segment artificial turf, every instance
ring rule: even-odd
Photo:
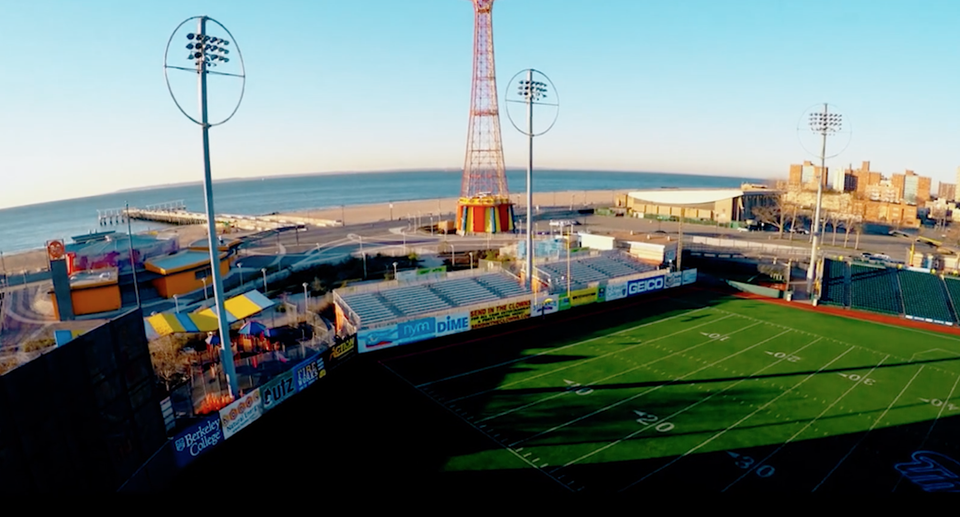
[[[593,493],[645,492],[678,487],[715,492],[765,490],[816,492],[942,490],[952,482],[914,476],[916,483],[899,474],[919,450],[943,455],[941,465],[960,455],[954,436],[960,423],[960,339],[954,336],[843,318],[706,292],[691,291],[626,310],[595,311],[588,317],[569,321],[556,314],[531,328],[470,343],[403,355],[400,350],[382,359],[383,366],[488,439],[489,446],[447,455],[440,470],[450,475],[525,470],[538,473],[559,491]]]

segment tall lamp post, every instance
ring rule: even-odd
[[[528,137],[528,158],[526,180],[526,255],[525,259],[526,273],[525,285],[529,288],[533,289],[533,225],[532,221],[533,213],[532,178],[533,164],[533,138],[544,134],[550,130],[556,122],[559,112],[559,102],[545,102],[541,100],[548,97],[547,92],[550,91],[552,95],[557,96],[556,89],[548,77],[541,72],[533,69],[526,69],[516,74],[508,84],[508,90],[506,96],[507,102],[520,103],[526,105],[526,128],[522,129],[514,120],[508,109],[507,113],[512,125],[520,132]],[[551,106],[555,107],[553,119],[545,129],[538,132],[533,129],[534,105]],[[511,99],[510,88],[516,82],[516,97]],[[534,80],[535,75],[544,80]],[[520,76],[525,78],[517,81]]]
[[[817,184],[817,194],[814,218],[811,230],[811,252],[810,265],[807,271],[807,290],[809,297],[813,298],[814,283],[817,275],[818,257],[818,250],[820,239],[820,224],[823,190],[823,184],[827,180],[825,163],[826,159],[839,155],[849,143],[849,131],[847,135],[847,141],[839,151],[834,154],[827,156],[827,137],[839,134],[843,128],[842,115],[836,112],[836,108],[826,103],[821,103],[807,110],[807,125],[812,134],[818,136],[819,152],[814,152],[811,145],[805,145],[801,138],[801,144],[808,153],[817,155],[820,159],[820,167],[819,174],[814,173],[814,179]],[[798,132],[802,131],[803,118],[801,118],[801,124],[798,128]]]
[[[308,309],[308,293],[307,289],[308,287],[308,283],[303,281],[302,286],[304,290],[304,316],[306,316]]]
[[[224,297],[218,244],[217,239],[211,175],[209,136],[210,127],[223,124],[234,116],[242,102],[245,74],[242,56],[231,33],[219,22],[206,16],[195,16],[183,21],[170,36],[164,58],[164,75],[171,96],[179,109],[187,118],[201,126],[204,170],[204,183],[209,253],[222,350],[222,362],[229,386],[230,395],[235,399],[239,396],[239,387],[235,369]],[[216,123],[209,122],[207,96],[209,75],[237,78],[241,81],[241,91],[235,107],[227,117]],[[199,98],[199,120],[188,114],[177,99],[170,84],[169,70],[185,71],[197,75]],[[170,49],[177,32],[189,22],[196,22],[197,28],[196,33],[186,33],[186,49],[189,53],[187,59],[192,64],[188,67],[170,65],[169,61]],[[240,68],[238,73],[211,70],[219,65],[225,65],[231,61],[229,48],[232,44],[238,58],[233,62]],[[208,32],[212,27],[215,31],[225,33],[227,38],[213,36]]]
[[[267,277],[265,268],[261,268],[261,272],[263,276],[263,283],[264,295],[266,295],[268,290]]]

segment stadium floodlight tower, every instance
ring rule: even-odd
[[[245,82],[245,75],[242,56],[231,33],[219,22],[207,16],[195,16],[183,21],[170,36],[164,58],[164,73],[169,92],[178,108],[186,117],[201,126],[204,170],[204,187],[211,273],[222,348],[221,357],[231,396],[235,399],[240,395],[232,351],[220,265],[220,250],[218,244],[213,197],[209,145],[209,128],[225,123],[233,117],[241,104]],[[216,75],[240,81],[240,96],[232,110],[223,120],[211,124],[208,114],[208,75]],[[185,71],[197,75],[199,99],[199,120],[186,112],[173,91],[169,70]],[[196,33],[191,32],[185,35],[185,45],[188,52],[187,60],[193,65],[188,67],[172,65],[169,60],[171,47],[179,31],[190,22],[197,22]],[[236,53],[236,59],[232,61],[238,72],[216,71],[212,69],[220,65],[226,65],[231,62],[230,53],[231,44]],[[226,34],[227,38],[210,35],[210,29],[217,33]]]
[[[824,183],[826,179],[826,159],[835,157],[843,151],[849,143],[850,131],[843,131],[842,115],[838,113],[835,107],[826,103],[821,103],[813,106],[807,110],[806,116],[801,118],[798,128],[798,134],[816,135],[819,141],[819,152],[815,152],[813,145],[805,144],[801,137],[801,144],[808,153],[816,155],[820,158],[820,169],[818,175],[815,170],[813,177],[817,185],[817,194],[814,218],[811,230],[812,237],[810,266],[807,271],[807,291],[812,299],[814,283],[817,275],[817,269],[820,221]],[[845,133],[847,137],[843,147],[833,154],[827,155],[827,138],[833,136],[838,136]],[[802,128],[804,118],[806,118],[809,132]]]
[[[533,141],[534,137],[543,135],[551,129],[556,122],[559,112],[559,102],[550,102],[544,101],[548,96],[548,92],[557,98],[556,90],[549,78],[544,74],[534,69],[527,69],[520,72],[513,77],[509,84],[517,84],[516,95],[520,98],[514,99],[510,98],[509,85],[506,98],[508,103],[518,103],[526,106],[526,129],[521,128],[514,120],[508,108],[507,113],[513,127],[528,137],[528,158],[526,180],[526,277],[525,282],[528,287],[533,288],[533,224],[532,220],[533,208],[532,180],[533,162]],[[534,128],[534,106],[549,106],[553,111],[552,120],[548,126],[538,132]],[[535,76],[544,80],[533,80]],[[517,81],[520,76],[524,77]]]

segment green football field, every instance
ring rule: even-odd
[[[643,493],[675,487],[716,492],[772,490],[798,492],[892,492],[956,490],[960,488],[957,433],[960,429],[960,337],[819,314],[758,301],[692,290],[677,298],[658,299],[624,310],[595,313],[569,321],[545,320],[542,326],[471,343],[386,359],[381,364],[489,438],[490,448],[449,458],[444,469],[451,472],[527,469],[550,479],[558,490],[587,493]]]

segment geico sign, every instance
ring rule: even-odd
[[[654,278],[641,280],[630,282],[628,285],[628,297],[650,291],[662,289],[664,285],[664,278],[662,276]]]

